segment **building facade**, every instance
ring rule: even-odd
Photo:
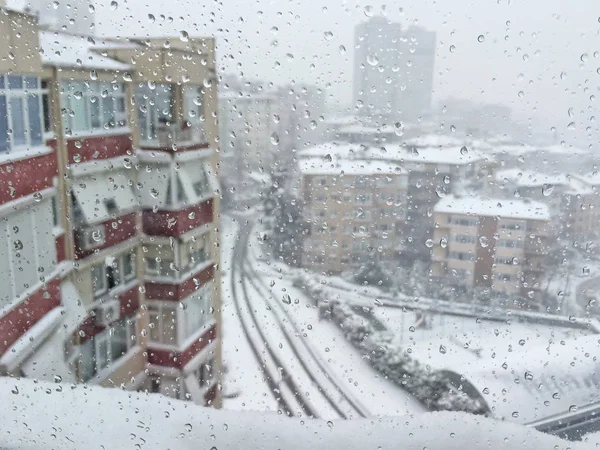
[[[337,273],[350,268],[356,269],[371,259],[388,259],[395,256],[406,212],[406,200],[407,174],[397,165],[379,161],[344,160],[328,163],[319,158],[304,158],[299,162],[301,178],[300,184],[302,195],[303,218],[308,224],[309,232],[303,242],[302,266],[315,270]]]
[[[0,117],[3,136],[2,175],[4,254],[0,254],[2,282],[13,287],[5,293],[0,318],[0,369],[1,373],[153,391],[203,404],[219,405],[220,344],[219,315],[220,290],[217,176],[218,172],[216,116],[217,99],[214,80],[214,40],[192,39],[165,47],[164,40],[90,41],[85,37],[40,30],[35,15],[8,10],[9,20],[2,21],[5,35],[14,37],[16,58],[2,67]]]
[[[529,307],[537,305],[541,299],[540,285],[544,260],[548,252],[550,217],[548,207],[542,203],[530,201],[493,199],[487,198],[446,196],[434,206],[435,227],[432,254],[432,274],[451,284],[460,286],[470,292],[483,293],[488,296],[518,296],[523,300],[519,307]]]
[[[394,23],[383,17],[375,16],[355,27],[354,44],[354,102],[361,115],[373,116],[386,118],[391,121],[402,120],[413,122],[430,114],[435,65],[436,34],[415,26],[404,31],[399,23]]]

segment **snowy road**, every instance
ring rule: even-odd
[[[237,339],[243,339],[247,350],[245,359],[248,363],[248,354],[252,355],[252,364],[261,374],[262,386],[256,386],[256,369],[251,370],[251,389],[256,389],[261,405],[267,409],[277,409],[286,414],[332,419],[365,417],[377,415],[402,415],[423,409],[403,391],[378,376],[363,358],[343,337],[335,325],[328,322],[319,322],[316,310],[305,297],[288,283],[283,284],[280,277],[275,277],[256,256],[257,246],[251,232],[253,223],[247,217],[239,218],[240,228],[225,238],[233,243],[224,247],[224,251],[232,251],[224,257],[224,267],[228,267],[226,276],[230,298],[224,298],[224,310],[229,312],[225,329],[224,349],[226,364],[230,366],[239,353],[230,351],[233,342],[226,337],[235,331],[227,330],[227,324],[234,328],[233,317],[238,320],[235,347],[242,345]],[[253,396],[241,378],[232,373],[227,378],[235,377],[235,384],[242,392],[239,398],[225,400],[225,408],[251,409]],[[272,405],[265,405],[264,392],[271,394]]]

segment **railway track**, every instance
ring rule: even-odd
[[[252,227],[247,224],[241,232],[239,244],[242,254],[240,258],[236,257],[236,263],[244,275],[241,279],[245,297],[249,299],[246,283],[260,295],[272,316],[273,324],[278,327],[297,363],[311,383],[311,387],[318,392],[311,394],[310,399],[319,395],[339,417],[345,419],[355,417],[366,417],[370,415],[368,411],[360,402],[345,391],[342,384],[331,372],[327,366],[302,336],[301,331],[298,327],[288,311],[276,300],[270,301],[269,298],[273,298],[273,293],[256,271],[248,257],[248,241]],[[313,409],[313,415],[318,417],[319,413]]]

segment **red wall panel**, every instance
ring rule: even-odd
[[[180,284],[160,283],[161,282],[148,281],[145,283],[146,299],[153,300],[165,300],[180,301],[184,299],[209,281],[213,279],[214,275],[214,266],[212,265],[201,271],[197,274],[191,277]]]
[[[154,212],[148,209],[143,211],[143,227],[145,234],[153,236],[170,236],[177,237],[195,228],[197,228],[213,221],[213,200],[209,199],[199,204],[177,211],[160,211]]]
[[[50,311],[61,304],[60,285],[60,278],[55,278],[16,305],[3,316],[0,319],[0,355],[4,354],[22,335],[32,327]]]
[[[56,151],[50,153],[0,165],[0,205],[47,188],[52,187],[52,178],[57,175],[57,168]]]
[[[114,246],[135,236],[137,232],[136,225],[136,213],[131,213],[126,215],[109,220],[100,224],[104,227],[105,235],[105,243],[91,250],[85,250],[78,245],[77,240],[77,231],[74,232],[75,252],[75,259],[82,259],[92,254],[97,250],[102,250]]]
[[[150,342],[147,354],[148,352],[148,362],[156,365],[176,368],[181,369],[195,356],[217,337],[216,329],[216,324],[210,327],[201,337],[182,352],[165,350],[153,349],[152,350]]]

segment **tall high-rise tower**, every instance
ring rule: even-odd
[[[401,25],[390,21],[383,17],[373,17],[355,27],[354,92],[354,103],[361,106],[360,115],[381,116],[390,120],[400,118],[411,121],[429,113],[433,87],[433,76],[435,61],[435,34],[419,27],[410,27],[407,31],[403,31]]]

